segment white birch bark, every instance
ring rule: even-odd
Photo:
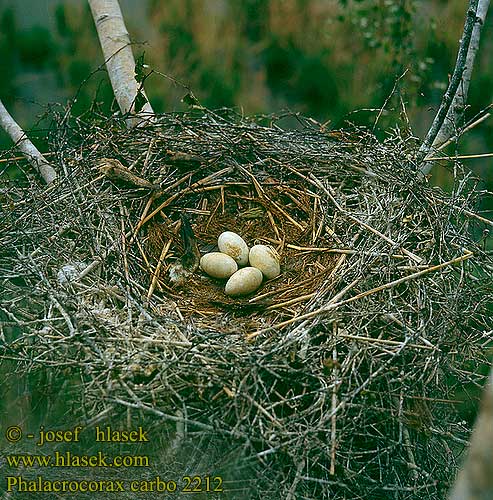
[[[473,431],[467,457],[462,469],[459,473],[455,485],[450,493],[449,500],[489,500],[493,499],[493,369],[492,369],[482,402],[480,412]]]
[[[434,163],[424,161],[431,151],[438,148],[456,135],[465,107],[475,58],[479,45],[481,31],[489,5],[489,0],[476,0],[476,2],[471,1],[469,7],[458,56],[450,84],[425,140],[418,153],[417,160],[421,165],[420,170],[422,174],[428,174]],[[476,4],[473,11],[475,17],[472,24],[468,21],[472,8],[472,4]],[[461,76],[457,86],[457,75]],[[446,115],[442,114],[446,109]]]
[[[118,0],[88,0],[95,23],[114,94],[122,114],[134,114],[136,97],[139,89],[139,84],[135,78],[135,61],[130,43],[130,38],[124,22]],[[149,118],[154,112],[148,100],[143,107],[135,117],[126,123],[130,126],[138,125],[144,118]]]
[[[433,143],[433,148],[438,148],[449,139],[456,134],[459,122],[463,115],[466,104],[475,58],[479,48],[480,35],[482,27],[484,23],[490,0],[479,0],[476,16],[470,43],[466,58],[466,65],[456,94],[443,124],[438,134]]]
[[[41,176],[48,185],[52,183],[57,177],[56,171],[29,139],[21,128],[9,113],[0,99],[0,125],[10,137],[20,151],[21,151],[28,161]]]

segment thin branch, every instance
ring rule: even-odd
[[[46,160],[42,154],[29,139],[22,129],[8,112],[1,100],[0,101],[0,125],[6,132],[31,165],[42,177],[49,186],[57,177],[57,173],[51,164]]]
[[[458,140],[458,138],[468,132],[491,116],[491,113],[486,113],[481,116],[481,114],[493,107],[490,103],[490,105],[482,111],[476,116],[480,116],[479,118],[474,118],[462,128],[454,135],[450,137],[447,141],[443,143],[438,147],[437,146],[436,151],[440,151],[444,149],[453,142]]]
[[[464,155],[448,156],[438,157],[440,156],[434,157],[429,157],[424,160],[424,161],[428,162],[430,161],[447,160],[470,159],[475,159],[480,158],[493,157],[493,153],[484,153],[482,154]]]
[[[118,0],[88,0],[95,23],[114,94],[123,115],[136,114],[127,122],[129,126],[137,126],[143,119],[155,114],[143,90],[135,78],[135,61],[132,51],[130,38],[124,22]],[[136,98],[139,93],[147,100],[139,112],[135,113]]]
[[[454,133],[457,127],[457,122],[462,115],[469,85],[474,59],[479,46],[480,31],[489,5],[489,0],[470,0],[455,67],[447,90],[444,95],[439,109],[417,156],[417,161],[423,174],[427,174],[431,169],[431,164],[421,164],[434,145],[439,146],[448,140]]]

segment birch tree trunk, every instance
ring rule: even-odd
[[[459,124],[464,112],[475,57],[478,50],[481,30],[489,5],[489,0],[470,0],[456,63],[449,85],[436,115],[425,139],[418,153],[417,158],[421,173],[426,174],[432,169],[432,163],[423,161],[433,148],[437,148],[444,144],[451,138],[455,136],[459,128]]]
[[[118,0],[88,0],[95,23],[110,79],[114,94],[123,115],[135,114],[135,117],[128,120],[127,124],[133,127],[153,114],[153,110],[146,97],[135,78],[135,61],[130,43],[129,35],[124,22]],[[142,93],[147,101],[139,112],[135,113],[135,104],[138,91]]]
[[[459,473],[455,484],[449,496],[449,500],[489,500],[493,499],[493,368],[492,370],[485,391],[482,402],[480,411],[472,435],[467,458],[462,469]]]
[[[0,99],[0,125],[7,133],[18,148],[24,155],[29,162],[49,186],[57,177],[56,171],[29,139],[21,128],[8,112]]]
[[[438,148],[443,144],[456,135],[459,127],[459,123],[463,116],[466,104],[475,58],[479,48],[481,30],[484,23],[490,0],[479,0],[474,24],[468,51],[467,53],[465,67],[463,72],[461,81],[443,124],[438,133],[432,145],[433,148]]]

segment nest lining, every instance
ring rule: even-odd
[[[300,130],[281,130],[272,118],[267,127],[228,112],[220,114],[204,111],[188,114],[167,114],[145,127],[127,131],[120,120],[100,120],[97,114],[69,122],[57,117],[52,139],[55,162],[64,174],[59,184],[45,191],[27,175],[23,183],[6,183],[3,189],[1,307],[5,327],[4,355],[26,371],[50,369],[52,377],[79,376],[88,421],[125,412],[151,414],[161,423],[182,419],[190,436],[217,434],[227,449],[236,449],[235,467],[253,463],[259,492],[272,499],[292,494],[312,498],[388,498],[389,492],[400,498],[442,498],[456,466],[456,440],[466,439],[469,428],[458,423],[454,393],[464,384],[479,384],[484,376],[471,368],[486,361],[487,332],[491,330],[492,260],[470,236],[477,191],[457,164],[457,180],[452,196],[426,186],[407,165],[412,146],[396,137],[383,145],[365,131],[328,132],[314,122],[301,120]],[[219,284],[197,272],[183,289],[169,287],[166,268],[182,253],[177,221],[186,213],[204,250],[214,245],[220,231],[231,229],[280,249],[283,273],[251,298],[228,300]],[[113,157],[163,192],[114,181],[98,171],[97,160]],[[58,282],[58,271],[65,263],[81,263],[83,274],[69,285]]]
[[[151,268],[151,282],[160,259],[168,264],[161,267],[156,285],[165,297],[169,297],[176,303],[177,313],[185,317],[192,316],[203,323],[208,317],[213,322],[223,322],[222,313],[238,317],[248,316],[248,329],[256,324],[260,327],[292,318],[304,308],[307,302],[317,294],[334,265],[337,252],[331,230],[325,228],[320,206],[320,196],[304,188],[299,182],[283,183],[271,179],[264,182],[232,182],[215,185],[213,191],[204,186],[203,191],[187,195],[162,210],[167,221],[151,225],[148,232],[149,254],[144,256],[141,267],[146,261]],[[189,217],[202,254],[211,251],[217,251],[217,238],[224,230],[233,230],[242,236],[250,246],[261,243],[273,246],[281,256],[282,274],[277,278],[265,282],[259,290],[247,297],[236,299],[230,298],[224,294],[224,280],[213,279],[198,271],[179,287],[175,287],[169,281],[169,268],[183,252],[183,246],[177,233],[169,228],[180,225],[173,222],[172,217],[185,214]]]

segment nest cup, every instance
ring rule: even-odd
[[[306,307],[310,300],[315,296],[333,268],[336,259],[335,240],[325,226],[320,203],[320,196],[295,179],[280,181],[271,176],[260,182],[250,173],[244,180],[216,181],[211,185],[204,185],[181,197],[174,203],[163,209],[163,217],[168,218],[166,222],[153,223],[149,227],[149,262],[155,263],[164,258],[168,264],[162,268],[157,286],[158,292],[174,301],[182,316],[212,322],[223,322],[223,316],[245,317],[249,328],[271,325],[292,318]],[[231,230],[243,237],[249,247],[258,244],[271,245],[280,256],[281,275],[272,280],[264,280],[262,287],[246,297],[230,298],[224,292],[225,281],[212,278],[198,270],[179,286],[175,286],[169,279],[169,269],[184,252],[179,229],[182,215],[186,215],[192,226],[201,254],[217,250],[217,238],[224,231]],[[169,248],[163,256],[162,248]]]

